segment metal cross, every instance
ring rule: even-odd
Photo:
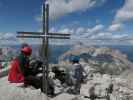
[[[70,34],[66,34],[54,33],[49,33],[49,4],[47,3],[43,3],[43,32],[18,32],[18,33],[17,37],[20,38],[42,38],[43,40],[42,44],[41,53],[42,57],[40,58],[42,58],[44,63],[43,66],[44,64],[43,69],[43,93],[45,90],[46,95],[48,92],[48,78],[49,68],[48,57],[49,59],[48,55],[49,57],[48,52],[49,40],[50,38],[57,39],[68,39],[70,38]]]

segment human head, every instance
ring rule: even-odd
[[[79,63],[80,59],[80,57],[76,55],[71,57],[71,62],[74,63]]]
[[[21,52],[26,56],[30,56],[32,52],[32,48],[27,44],[25,45],[23,45],[22,49],[21,47]]]
[[[21,48],[23,48],[27,46],[29,46],[29,44],[27,43],[22,43]]]

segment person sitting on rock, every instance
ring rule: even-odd
[[[11,61],[11,65],[9,66],[11,66],[9,70],[8,79],[9,82],[14,83],[24,83],[25,79],[26,71],[25,71],[29,66],[29,58],[32,52],[32,48],[27,44],[28,45],[23,45],[21,49],[21,51],[19,55],[20,56],[18,56],[14,59]]]

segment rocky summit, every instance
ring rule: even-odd
[[[133,63],[128,60],[126,55],[120,52],[119,50],[113,49],[106,47],[97,47],[75,46],[61,56],[59,59],[60,66],[70,67],[69,58],[73,55],[78,55],[81,57],[81,61],[80,62],[88,74],[87,78],[85,81],[85,83],[83,83],[80,91],[80,96],[70,100],[91,100],[90,97],[90,96],[93,92],[96,96],[96,100],[98,99],[103,100],[133,100],[133,80],[132,75],[133,77],[132,70],[133,72],[132,66],[133,68]]]
[[[84,68],[87,74],[86,78],[83,81],[82,86],[81,84],[80,94],[78,95],[72,94],[66,91],[71,87],[69,86],[61,83],[60,77],[59,79],[53,79],[55,91],[53,92],[57,93],[57,95],[51,98],[48,99],[51,100],[100,100],[133,100],[133,76],[132,71],[133,63],[128,60],[126,55],[117,50],[106,47],[95,47],[79,46],[75,46],[60,56],[59,60],[59,64],[54,65],[50,65],[51,69],[54,66],[61,68],[59,69],[65,71],[68,69],[66,68],[71,68],[71,63],[69,62],[69,58],[73,55],[79,55],[81,58],[80,62],[81,64]],[[21,87],[17,84],[11,84],[7,81],[7,77],[0,79],[0,100],[38,100],[42,100],[42,98],[44,98],[43,100],[47,100],[47,97],[39,90],[31,88],[32,87],[24,88]],[[51,74],[50,72],[50,77],[51,77],[55,74]],[[91,98],[92,94],[94,97],[94,99]],[[7,93],[7,96],[3,95],[3,94]]]

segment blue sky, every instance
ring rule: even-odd
[[[80,40],[85,39],[85,40],[89,38],[91,39],[102,38],[112,38],[116,39],[121,38],[125,38],[133,36],[133,0],[47,0],[50,5],[50,31],[53,32],[71,33],[73,38],[73,40]],[[15,40],[16,31],[40,31],[42,26],[41,19],[41,12],[42,1],[44,0],[0,0],[0,30],[1,40],[7,41],[3,43],[11,43],[11,42],[15,43],[19,40]],[[132,40],[124,42],[121,42],[125,44],[131,43],[129,44],[133,44]],[[6,40],[3,39],[8,39]]]

